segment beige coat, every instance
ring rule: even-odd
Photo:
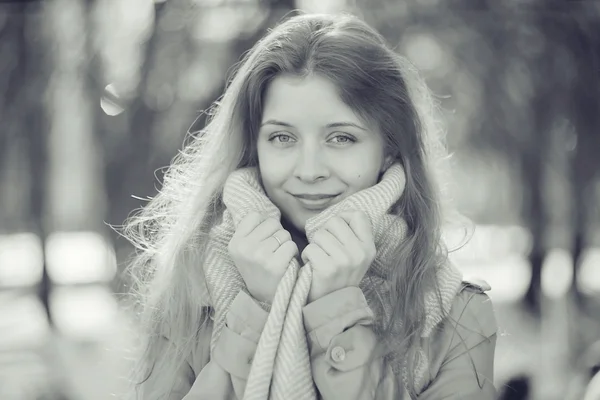
[[[368,362],[377,340],[372,330],[373,315],[361,290],[356,287],[347,287],[306,305],[303,311],[314,381],[320,397],[325,400],[376,399],[387,400],[408,398],[407,393],[403,398],[398,392],[390,369],[383,370],[381,358]],[[429,337],[421,339],[421,344],[428,356],[429,364],[428,384],[418,397],[419,400],[458,399],[493,400],[496,393],[493,383],[493,366],[497,326],[491,301],[484,292],[490,288],[484,283],[465,282],[453,303],[449,316]],[[176,387],[169,400],[241,400],[257,343],[268,314],[246,292],[240,292],[232,304],[227,319],[227,325],[220,338],[212,360],[209,351],[212,323],[205,324],[197,347],[180,373]],[[383,384],[375,396],[375,389],[364,382],[378,382],[383,373]],[[144,393],[152,392],[153,376],[144,385]],[[365,380],[369,373],[373,379]]]

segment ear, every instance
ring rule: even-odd
[[[388,154],[383,160],[380,172],[382,173],[386,171],[387,169],[391,167],[391,166],[394,162],[394,160],[393,156],[389,155]]]

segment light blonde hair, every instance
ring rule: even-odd
[[[395,209],[408,221],[409,238],[397,248],[397,265],[391,277],[393,284],[393,319],[403,324],[389,324],[386,335],[401,335],[408,351],[422,327],[424,316],[423,291],[436,285],[435,268],[448,258],[440,236],[444,213],[451,210],[444,184],[449,181],[449,169],[443,129],[436,117],[436,105],[423,80],[411,64],[388,47],[382,37],[358,18],[347,15],[299,15],[289,18],[271,31],[247,53],[239,64],[222,97],[211,109],[206,127],[191,139],[170,165],[159,193],[142,209],[127,221],[124,233],[136,246],[137,254],[128,270],[134,281],[134,292],[137,298],[139,324],[145,335],[143,350],[132,384],[139,387],[151,374],[161,381],[160,387],[171,388],[176,375],[196,344],[198,332],[205,322],[209,302],[203,282],[202,253],[210,227],[217,221],[223,209],[221,194],[225,180],[234,169],[257,164],[255,142],[262,111],[263,94],[270,81],[279,74],[285,73],[298,75],[319,74],[333,81],[340,90],[340,97],[362,117],[376,123],[385,136],[388,152],[404,165],[407,175],[406,190]]]

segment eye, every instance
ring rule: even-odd
[[[293,142],[293,138],[289,135],[283,133],[279,133],[272,136],[267,140],[270,142],[274,142],[280,144],[288,144]]]
[[[336,144],[347,144],[356,142],[356,139],[349,135],[344,134],[342,135],[337,135],[330,139],[330,141],[332,141]]]

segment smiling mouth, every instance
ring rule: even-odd
[[[315,194],[316,195],[304,194],[302,195],[294,195],[295,197],[300,198],[306,200],[319,200],[331,198],[337,196],[337,194],[333,195]]]
[[[328,207],[339,195],[302,195],[298,196],[294,195],[297,201],[305,208],[309,210],[322,210]]]

